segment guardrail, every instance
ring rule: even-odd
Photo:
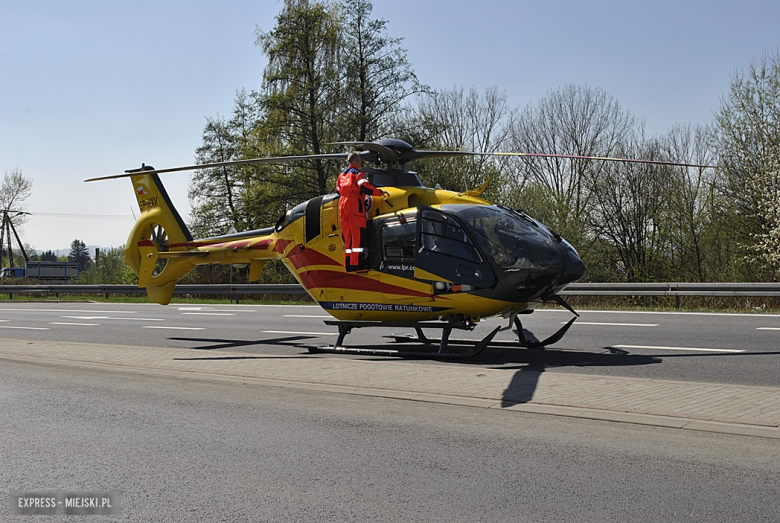
[[[733,296],[754,297],[780,297],[780,283],[573,283],[560,293],[561,295],[582,296],[702,296],[725,297]]]
[[[204,285],[183,284],[175,286],[174,295],[181,295],[196,294],[237,296],[244,295],[303,295],[307,294],[301,285],[295,284],[242,284],[232,285],[218,284]],[[53,294],[57,297],[61,294],[103,294],[107,297],[112,294],[131,295],[146,295],[146,289],[133,285],[10,285],[0,286],[0,294],[5,293],[13,300],[13,294]]]
[[[573,283],[561,292],[561,296],[676,296],[679,308],[679,297],[684,296],[749,297],[780,297],[780,283]],[[175,287],[174,295],[224,295],[239,302],[240,296],[253,295],[304,295],[308,293],[299,284],[243,284],[227,285],[223,284],[203,285],[182,284]],[[146,289],[131,285],[0,285],[0,293],[8,294],[12,300],[14,294],[53,294],[58,297],[62,294],[102,294],[107,297],[112,294],[122,294],[131,295],[146,294]]]

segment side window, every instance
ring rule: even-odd
[[[415,251],[416,221],[415,216],[410,218],[405,218],[388,220],[382,225],[381,232],[381,240],[384,264],[388,267],[395,265],[409,265],[413,270]]]
[[[429,212],[423,212],[423,218],[421,240],[422,244],[421,248],[430,251],[476,263],[483,263],[481,258],[463,229],[453,221],[442,214]]]

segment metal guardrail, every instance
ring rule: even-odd
[[[559,294],[565,296],[665,296],[780,297],[780,283],[573,283]],[[202,285],[183,284],[175,286],[174,295],[198,294],[203,295],[224,295],[237,297],[243,295],[304,295],[308,293],[299,284],[242,284],[228,285],[224,284]],[[16,294],[103,294],[107,296],[111,294],[146,294],[146,289],[131,285],[10,285],[0,286],[0,294],[9,294],[11,298]]]
[[[308,293],[299,284],[249,284],[227,285],[222,284],[204,285],[183,284],[175,286],[174,295],[202,294],[211,295],[260,295],[264,294],[275,295],[304,295]],[[76,285],[12,285],[0,286],[0,293],[5,293],[10,295],[17,294],[103,294],[107,296],[111,294],[138,295],[146,295],[146,289],[133,285]]]
[[[570,285],[559,294],[566,296],[696,296],[719,297],[780,297],[780,283],[576,283]]]

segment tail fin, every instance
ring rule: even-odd
[[[177,258],[159,257],[160,253],[189,250],[188,243],[193,241],[193,237],[173,205],[157,173],[143,174],[147,170],[153,170],[152,166],[144,166],[140,169],[128,172],[138,172],[131,179],[141,214],[130,233],[125,248],[125,260],[139,278],[139,287],[146,287],[150,301],[162,304],[169,303],[177,280],[192,269],[193,265],[185,258]]]

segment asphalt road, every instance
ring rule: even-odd
[[[581,311],[581,317],[561,341],[543,350],[506,348],[517,336],[511,331],[500,332],[491,346],[475,359],[449,363],[453,365],[478,365],[511,371],[524,368],[548,371],[780,387],[780,316],[763,314],[721,314]],[[330,316],[317,306],[198,305],[112,304],[83,302],[31,303],[7,301],[0,304],[0,336],[8,338],[121,344],[159,347],[192,348],[215,352],[222,350],[270,354],[296,354],[307,351],[306,347],[333,344],[338,329],[323,324]],[[529,334],[541,339],[553,334],[571,314],[561,310],[539,310],[522,318]],[[357,329],[344,340],[350,346],[394,348],[394,344],[382,337],[399,329]],[[474,332],[453,332],[451,339],[479,339],[504,320],[490,319],[482,322]],[[367,357],[363,356],[322,355],[321,357]],[[425,365],[427,361],[411,360],[415,364]]]
[[[85,489],[115,492],[120,498],[120,513],[114,516],[82,518],[88,521],[443,521],[449,522],[510,521],[778,521],[780,517],[780,449],[775,440],[478,409],[473,408],[257,386],[138,375],[5,361],[0,366],[0,479],[5,490]],[[80,521],[75,516],[14,516],[2,511],[0,519],[11,521]]]

